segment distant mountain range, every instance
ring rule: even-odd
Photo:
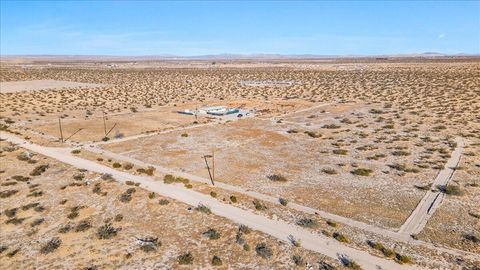
[[[61,60],[66,61],[71,60],[82,61],[94,60],[101,61],[144,61],[148,60],[152,61],[159,60],[238,60],[251,60],[298,59],[330,59],[353,58],[431,58],[454,57],[480,57],[480,54],[466,54],[462,53],[456,54],[447,54],[436,52],[426,52],[422,53],[400,54],[368,55],[326,55],[304,54],[293,55],[277,54],[216,54],[208,55],[188,56],[166,55],[123,56],[97,55],[1,55],[0,58],[6,60],[11,59],[47,60]]]

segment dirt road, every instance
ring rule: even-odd
[[[290,235],[296,239],[300,240],[303,248],[314,251],[334,259],[347,258],[356,262],[364,269],[422,269],[418,266],[408,265],[400,265],[391,260],[381,258],[371,255],[367,252],[354,249],[342,244],[331,238],[328,238],[320,234],[314,234],[300,227],[283,221],[270,219],[264,216],[253,213],[221,202],[209,196],[175,185],[167,185],[159,181],[155,181],[151,178],[141,176],[133,175],[110,168],[97,163],[74,156],[70,154],[71,148],[57,148],[45,147],[29,143],[13,135],[1,132],[0,137],[31,151],[44,155],[75,167],[99,173],[106,173],[110,174],[119,182],[131,181],[138,182],[142,188],[182,202],[192,206],[196,206],[201,203],[209,206],[213,213],[231,220],[237,223],[246,225],[252,228],[263,232],[288,243]]]
[[[438,208],[441,204],[445,196],[445,194],[436,190],[438,185],[439,186],[447,185],[453,174],[460,160],[464,145],[464,141],[460,138],[456,138],[457,146],[450,158],[447,162],[443,170],[439,172],[433,183],[431,188],[425,195],[403,225],[399,230],[399,234],[410,235],[415,235],[421,232],[425,226],[428,220]]]

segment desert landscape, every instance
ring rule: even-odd
[[[102,60],[53,57],[33,58],[3,57],[0,71],[0,214],[0,255],[2,267],[8,269],[376,269],[479,269],[480,262],[480,59],[476,57],[433,57],[294,59],[248,59],[199,60],[118,59]]]

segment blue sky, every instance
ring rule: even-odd
[[[285,1],[247,2],[158,2],[152,1],[136,2],[120,1],[116,2],[102,1],[51,1],[5,1],[1,0],[0,51],[1,55],[38,54],[98,55],[156,55],[171,54],[184,56],[228,53],[241,54],[265,53],[339,55],[367,55],[432,52],[480,54],[480,1],[455,2],[441,1],[386,1],[290,2]]]

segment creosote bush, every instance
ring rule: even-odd
[[[273,175],[268,175],[267,178],[272,181],[277,182],[286,182],[287,180],[287,178],[280,174],[271,174]]]
[[[264,259],[270,259],[273,254],[272,250],[264,243],[259,243],[258,245],[257,243],[255,250],[257,255]]]
[[[178,263],[181,265],[189,265],[193,263],[194,258],[190,251],[186,253],[182,254],[183,255],[178,256]]]
[[[58,237],[54,237],[41,247],[40,252],[40,253],[45,254],[51,253],[52,252],[56,250],[60,246],[62,241]]]
[[[360,168],[358,168],[351,171],[351,173],[355,175],[364,176],[369,176],[373,171],[370,169]]]
[[[113,227],[111,223],[106,223],[97,229],[97,237],[100,239],[110,239],[116,236],[118,231],[118,229]]]

